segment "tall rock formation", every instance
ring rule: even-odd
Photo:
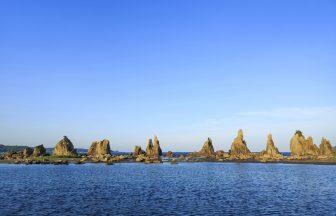
[[[240,129],[237,136],[234,140],[231,146],[230,155],[230,156],[241,159],[249,158],[251,155],[251,153],[249,149],[248,148],[243,136],[243,131]]]
[[[215,152],[214,149],[211,138],[208,137],[202,148],[199,153],[200,155],[208,157],[211,156],[213,156]]]
[[[73,157],[77,156],[77,153],[71,141],[65,136],[64,135],[63,139],[58,142],[53,152],[53,155],[57,156],[68,157]]]
[[[279,159],[283,157],[280,153],[278,149],[275,145],[272,136],[272,134],[269,134],[267,138],[267,143],[266,150],[264,150],[261,154],[263,158],[274,159]]]
[[[154,156],[159,157],[157,156],[162,156],[162,151],[160,146],[159,141],[157,137],[158,136],[154,136],[154,140],[153,151]]]
[[[46,154],[46,150],[43,145],[38,145],[40,146],[36,146],[34,149],[33,154],[34,157],[45,156]]]
[[[146,149],[146,156],[153,156],[154,154],[153,146],[152,139],[148,139]]]
[[[313,143],[313,138],[309,136],[306,140],[302,132],[298,130],[299,131],[296,131],[294,135],[291,139],[290,144],[291,155],[294,156],[314,156],[314,157],[318,156],[319,152],[319,150],[317,146]]]
[[[324,156],[333,157],[334,155],[333,149],[331,145],[330,141],[325,138],[322,138],[322,140],[320,146],[320,152],[319,150],[320,155]]]
[[[135,146],[133,153],[133,156],[136,157],[142,154],[144,154],[144,152],[141,148],[141,146]]]
[[[109,140],[105,139],[101,141],[94,141],[91,146],[88,150],[88,154],[89,156],[100,157],[108,155],[111,155],[110,144]]]

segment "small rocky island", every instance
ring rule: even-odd
[[[211,137],[207,138],[200,151],[183,154],[174,154],[171,150],[163,154],[158,137],[154,135],[154,139],[147,139],[145,152],[140,145],[135,145],[133,153],[127,154],[114,154],[110,148],[110,141],[106,139],[92,142],[91,146],[85,154],[77,152],[73,144],[67,136],[64,136],[56,145],[51,154],[46,149],[43,145],[39,145],[33,148],[26,147],[21,151],[10,151],[0,155],[0,163],[29,164],[43,164],[66,165],[70,163],[76,164],[93,163],[104,163],[108,165],[113,165],[114,163],[129,162],[145,163],[147,164],[169,162],[173,164],[180,162],[238,162],[242,163],[246,162],[253,163],[299,163],[322,164],[332,164],[336,165],[336,159],[334,150],[330,142],[326,138],[322,138],[320,146],[315,145],[312,136],[305,137],[301,131],[296,131],[290,141],[290,155],[288,156],[281,154],[276,146],[271,133],[267,137],[266,146],[265,150],[256,153],[250,151],[244,138],[243,131],[239,130],[236,137],[232,142],[230,150],[226,152],[222,150],[215,151]]]

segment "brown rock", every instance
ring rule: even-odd
[[[243,131],[240,129],[237,136],[234,140],[231,146],[230,155],[236,158],[245,159],[250,157],[251,156],[251,152],[250,151],[247,147],[247,145],[244,139],[243,135]]]
[[[147,144],[146,150],[146,154],[147,156],[151,156],[155,154],[154,153],[152,139],[148,139]]]
[[[105,139],[101,141],[94,141],[91,146],[88,150],[88,155],[90,156],[99,157],[103,157],[107,155],[111,155],[110,144],[109,140]]]
[[[24,157],[28,157],[32,156],[34,150],[32,148],[28,147],[24,149],[23,149],[22,153]]]
[[[214,154],[214,146],[213,148],[212,140],[208,137],[201,150],[199,153],[200,155],[205,156],[213,156]]]
[[[53,155],[57,156],[68,157],[76,157],[77,155],[77,153],[71,141],[65,136],[64,135],[63,139],[58,142],[53,152]]]
[[[272,136],[272,134],[269,134],[267,139],[267,143],[266,150],[264,150],[261,154],[263,158],[274,159],[278,159],[283,158],[283,156],[279,151],[277,147],[276,149]]]
[[[142,154],[144,154],[144,152],[141,148],[141,146],[135,146],[133,154],[134,157],[136,157]]]
[[[162,156],[162,151],[160,146],[159,141],[157,137],[158,136],[154,136],[154,141],[153,150],[154,156],[158,157],[161,156]]]
[[[320,146],[320,152],[319,150],[320,155],[325,156],[333,157],[334,155],[333,149],[331,145],[330,141],[325,138],[322,138],[322,140]]]
[[[319,148],[313,143],[313,139],[310,135],[305,141],[304,150],[304,155],[313,156],[318,156],[319,152]]]
[[[46,150],[43,145],[38,145],[40,146],[36,146],[34,149],[33,154],[34,157],[45,156],[46,154]]]
[[[310,156],[317,157],[319,153],[319,149],[318,148],[313,142],[313,138],[312,137],[308,137],[306,140],[302,132],[298,130],[291,139],[290,144],[291,155],[294,156],[298,157],[299,156],[305,156],[303,157]]]
[[[173,157],[173,152],[172,151],[168,151],[166,154],[166,157],[170,157],[169,158]]]

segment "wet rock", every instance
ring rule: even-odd
[[[34,151],[32,148],[28,147],[26,148],[24,148],[22,152],[24,158],[25,157],[29,157],[33,155],[33,151]]]
[[[47,155],[45,147],[43,145],[39,145],[35,147],[33,152],[33,156],[36,157],[45,156]]]
[[[334,155],[333,149],[331,144],[330,141],[325,138],[322,138],[322,140],[320,146],[319,152],[321,156],[324,156],[333,157]]]
[[[211,157],[209,156],[214,156],[214,148],[212,142],[212,140],[208,137],[201,150],[199,153],[201,156]]]
[[[265,159],[279,159],[283,158],[283,157],[282,153],[281,155],[277,147],[276,148],[273,140],[272,135],[273,134],[269,134],[267,138],[267,142],[266,151],[265,149],[262,153],[261,151],[261,157]]]
[[[243,136],[243,131],[240,129],[237,136],[234,140],[231,146],[230,153],[230,157],[232,157],[234,159],[246,159],[251,157],[251,153],[249,149],[248,148]]]
[[[77,153],[71,141],[65,136],[64,135],[63,139],[58,142],[53,152],[54,157],[55,156],[68,157],[76,157],[77,155]]]
[[[110,144],[109,140],[105,139],[101,141],[96,141],[92,143],[91,147],[88,150],[88,156],[99,157],[104,157],[108,155],[111,155]]]
[[[138,156],[145,153],[141,148],[141,146],[135,146],[133,153],[134,158],[135,157],[139,157]]]

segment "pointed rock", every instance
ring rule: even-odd
[[[234,140],[231,146],[230,155],[231,156],[237,157],[240,158],[247,158],[251,156],[251,153],[249,149],[248,148],[243,136],[243,131],[240,129],[237,136]]]
[[[214,153],[214,149],[211,138],[208,137],[201,150],[199,153],[201,154],[199,155],[206,156],[213,156],[215,152]]]
[[[320,146],[320,155],[325,156],[330,156],[330,157],[334,156],[333,148],[332,147],[330,141],[325,138],[322,138],[322,140]]]
[[[36,146],[34,149],[33,154],[34,157],[45,156],[46,154],[46,150],[44,146],[42,145],[38,145],[40,146]]]
[[[317,146],[313,143],[313,138],[310,136],[306,139],[301,131],[297,130],[294,135],[291,139],[290,144],[291,155],[294,156],[311,156],[315,157],[318,156],[319,152],[319,150]]]
[[[313,143],[313,139],[310,135],[305,141],[304,150],[304,155],[311,156],[318,156],[319,152],[319,148]]]
[[[146,154],[147,156],[151,156],[154,155],[153,146],[152,139],[148,139],[146,149]]]
[[[158,136],[154,136],[154,140],[153,151],[154,156],[158,157],[161,156],[162,156],[162,151],[160,146],[159,141],[157,137]]]
[[[94,141],[91,146],[88,150],[88,155],[91,156],[98,157],[102,157],[107,155],[111,155],[110,144],[109,140],[105,139],[101,141]]]
[[[142,151],[141,146],[135,146],[133,154],[134,157],[136,157],[142,154],[144,154],[144,151]]]
[[[64,135],[63,139],[58,142],[53,152],[53,155],[56,156],[70,157],[74,157],[77,156],[77,153],[71,141],[65,136]]]
[[[273,140],[272,135],[273,134],[269,134],[267,138],[267,143],[266,150],[261,153],[262,157],[272,159],[278,159],[284,157],[280,153],[277,147],[276,148]]]

